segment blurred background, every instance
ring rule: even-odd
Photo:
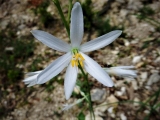
[[[108,88],[97,82],[93,77],[89,76],[89,78],[92,90],[92,99],[97,120],[160,120],[160,38],[160,0],[80,0],[83,9],[85,30],[83,42],[88,41],[114,30],[118,29],[123,31],[122,35],[110,45],[104,48],[87,54],[99,63],[103,67],[134,65],[138,75],[136,79],[124,78],[114,76],[110,76],[116,85],[112,88]],[[75,89],[70,100],[66,101],[64,95],[64,90],[63,86],[64,78],[64,71],[48,82],[42,85],[38,85],[28,88],[23,82],[25,77],[25,73],[37,71],[43,69],[58,57],[64,54],[51,49],[41,43],[31,35],[30,31],[36,29],[46,31],[59,38],[69,43],[67,33],[56,8],[51,0],[0,0],[0,119],[5,120],[84,120],[89,115],[86,102],[83,102],[68,111],[62,111],[63,104],[68,103],[72,103],[83,96],[79,95],[79,91]],[[69,0],[60,0],[62,10],[67,18]],[[84,87],[82,74],[79,74],[77,82],[82,88],[84,92],[87,86]]]

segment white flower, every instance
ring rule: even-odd
[[[71,16],[70,33],[71,45],[70,45],[46,32],[38,30],[35,30],[31,31],[35,38],[42,42],[42,43],[55,50],[67,53],[65,54],[54,61],[40,73],[33,76],[33,80],[34,84],[42,84],[48,81],[52,78],[59,74],[66,66],[67,68],[65,76],[64,85],[66,99],[69,99],[71,95],[76,82],[78,70],[78,61],[84,69],[91,75],[97,79],[100,82],[106,86],[110,87],[114,86],[112,81],[106,72],[101,68],[99,64],[82,52],[88,52],[96,50],[101,48],[104,47],[112,42],[118,37],[120,36],[122,32],[120,30],[116,30],[97,38],[81,45],[80,46],[84,32],[83,21],[83,15],[80,3],[76,2],[73,7],[72,9]],[[25,83],[30,84],[32,85],[32,81],[30,77],[29,82],[25,82],[28,80],[24,79]]]
[[[129,78],[136,78],[137,76],[136,72],[138,71],[134,70],[131,70],[136,67],[132,66],[119,66],[117,67],[104,68],[104,69],[108,74],[115,75],[120,77]]]

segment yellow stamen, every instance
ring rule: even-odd
[[[71,60],[71,64],[73,68],[74,67],[75,61],[73,60]]]
[[[78,61],[76,59],[75,64],[77,67],[78,65]]]
[[[83,66],[83,61],[85,60],[81,54],[77,53],[73,55],[72,58],[71,63],[72,67],[76,66],[77,67],[79,63],[83,68],[84,64]]]
[[[83,62],[85,60],[81,54],[79,54],[79,56]]]

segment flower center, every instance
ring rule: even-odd
[[[76,66],[77,67],[79,63],[83,68],[83,61],[85,60],[81,54],[79,52],[77,48],[73,48],[72,51],[72,55],[73,53],[71,63],[72,67]]]

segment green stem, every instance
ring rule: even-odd
[[[68,24],[70,24],[70,19],[72,6],[72,0],[69,0],[69,8],[67,22],[68,20]]]
[[[155,99],[153,100],[153,104],[151,105],[151,109],[149,114],[148,114],[147,118],[151,118],[149,117],[154,113],[155,109],[156,108],[154,108],[156,103],[158,100],[160,93],[160,87],[159,90],[155,92]]]
[[[69,37],[70,39],[70,34],[69,25],[65,18],[61,8],[60,4],[58,0],[52,0],[57,8],[59,13],[64,25],[65,25],[66,30]]]
[[[89,94],[88,98],[89,96],[89,102],[90,114],[92,120],[92,113],[93,115],[93,119],[95,120],[95,116],[92,104],[91,98],[90,87],[88,79],[88,75],[86,74],[85,73],[81,65],[80,64],[79,62],[79,66],[78,66],[82,73],[87,83],[88,88],[87,86],[88,96]]]

